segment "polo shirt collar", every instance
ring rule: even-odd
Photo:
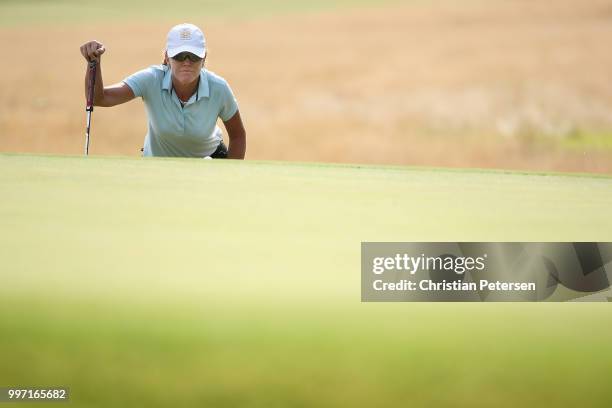
[[[207,71],[203,68],[200,73],[200,78],[198,92],[199,97],[209,97],[210,95],[209,87],[207,79]],[[172,76],[171,69],[168,67],[165,72],[164,77],[162,83],[162,90],[170,91],[172,84]]]
[[[200,73],[200,77],[199,86],[198,92],[200,97],[204,97],[208,98],[210,96],[206,70],[203,68]]]

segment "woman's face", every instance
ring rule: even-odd
[[[190,84],[197,80],[203,67],[205,58],[201,59],[190,53],[185,52],[179,54],[172,58],[169,58],[171,68],[174,79],[180,83],[185,85]]]

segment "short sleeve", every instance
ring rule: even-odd
[[[219,116],[224,122],[232,118],[238,110],[238,105],[233,93],[229,85],[224,80],[223,85],[223,90],[221,98],[221,107],[220,111]]]
[[[149,67],[133,74],[124,79],[123,82],[127,84],[133,91],[135,96],[145,98],[150,88],[155,85],[157,77],[154,67]]]

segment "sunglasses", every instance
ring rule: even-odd
[[[187,52],[182,52],[170,58],[174,59],[176,61],[181,62],[185,61],[187,58],[190,62],[194,63],[199,62],[203,59],[194,54]]]

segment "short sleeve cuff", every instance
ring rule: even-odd
[[[123,82],[131,88],[133,92],[136,97],[142,97],[142,91],[133,78],[130,77],[123,80]]]
[[[229,114],[220,115],[221,118],[223,122],[225,122],[232,118],[236,113],[238,111],[238,107],[237,104],[235,104],[226,112],[229,112]]]

